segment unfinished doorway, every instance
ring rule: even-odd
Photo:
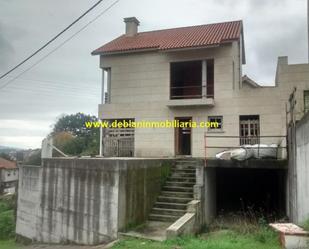
[[[170,67],[170,99],[185,99],[208,98],[214,98],[214,59],[206,59],[208,60],[189,61],[175,62],[171,62]]]
[[[134,122],[134,118],[130,119],[121,119],[107,120],[103,120],[109,124],[110,128],[104,128],[102,136],[103,150],[103,155],[106,157],[134,157],[134,137],[135,129],[130,127],[126,128],[122,127],[123,128],[116,128],[118,127],[117,123],[129,124],[130,122]]]
[[[238,212],[246,214],[249,212],[257,214],[261,214],[266,216],[281,215],[285,215],[285,183],[286,171],[283,169],[270,169],[226,168],[216,168],[216,180],[217,214],[236,213]]]
[[[174,119],[183,127],[176,127],[175,130],[175,154],[178,155],[191,155],[191,127],[189,127],[185,124],[188,124],[192,122],[192,118],[190,117],[180,117]]]

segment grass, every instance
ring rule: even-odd
[[[8,211],[1,212],[0,215],[0,239],[9,239],[14,237],[15,233],[15,226],[14,211],[12,210],[6,210]]]
[[[18,249],[20,248],[16,243],[14,240],[0,240],[0,248],[3,249]]]
[[[216,234],[209,234],[206,239],[203,235],[196,237],[184,237],[178,238],[174,240],[170,240],[163,242],[156,242],[147,240],[135,239],[130,239],[122,240],[116,244],[111,248],[116,249],[141,249],[145,248],[154,249],[253,249],[280,249],[277,237],[272,235],[256,235],[258,234],[246,235],[238,234],[232,231],[223,231]]]
[[[13,197],[7,198],[9,197],[0,199],[0,240],[8,240],[14,238],[15,234],[15,227],[14,206],[14,201]]]
[[[197,237],[180,237],[173,240],[169,240],[164,242],[157,242],[146,240],[130,238],[128,239],[122,240],[115,244],[112,248],[115,249],[141,249],[145,248],[154,249],[253,249],[280,249],[277,235],[273,231],[266,227],[259,227],[255,232],[249,233],[242,233],[231,230],[221,230],[213,231],[209,233],[202,234]]]
[[[114,249],[142,249],[146,248],[153,249],[253,249],[280,249],[278,235],[268,227],[266,219],[255,216],[256,215],[246,216],[235,214],[231,214],[226,216],[218,217],[213,224],[205,229],[205,232],[195,237],[181,237],[163,242],[157,242],[146,240],[132,238],[121,240],[112,247]]]
[[[303,228],[307,231],[309,231],[309,217],[302,225]]]

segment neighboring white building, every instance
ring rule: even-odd
[[[16,162],[14,162],[1,158],[0,159],[0,192],[15,193],[15,189],[17,185],[18,181],[18,169],[16,165]]]
[[[211,129],[205,128],[180,129],[164,128],[104,129],[102,140],[104,156],[167,157],[186,155],[194,157],[212,157],[219,151],[232,147],[236,147],[246,143],[275,143],[285,148],[286,125],[287,121],[286,106],[293,89],[297,87],[297,106],[299,114],[303,114],[304,110],[309,108],[309,64],[289,65],[286,57],[279,57],[278,63],[275,86],[261,86],[246,76],[242,77],[242,65],[246,63],[242,20],[238,21],[146,32],[138,32],[139,21],[134,18],[125,18],[126,28],[125,34],[95,50],[92,54],[100,56],[100,66],[103,72],[102,89],[102,102],[99,106],[99,118],[111,121],[118,119],[122,120],[147,121],[183,120],[199,122],[204,121],[219,121],[220,127]],[[207,152],[205,146],[205,134],[214,138],[206,137]],[[282,157],[286,156],[283,149]]]

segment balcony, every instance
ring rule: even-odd
[[[179,107],[202,106],[214,106],[214,89],[213,85],[214,84],[206,86],[196,85],[176,86],[172,86],[170,89],[170,99],[167,104],[167,106],[172,108],[175,107]]]

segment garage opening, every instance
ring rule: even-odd
[[[268,217],[281,217],[285,215],[285,178],[286,174],[285,170],[271,169],[226,168],[225,168],[216,168],[216,180],[217,214],[222,215],[230,213],[241,213],[245,214],[249,212]]]

